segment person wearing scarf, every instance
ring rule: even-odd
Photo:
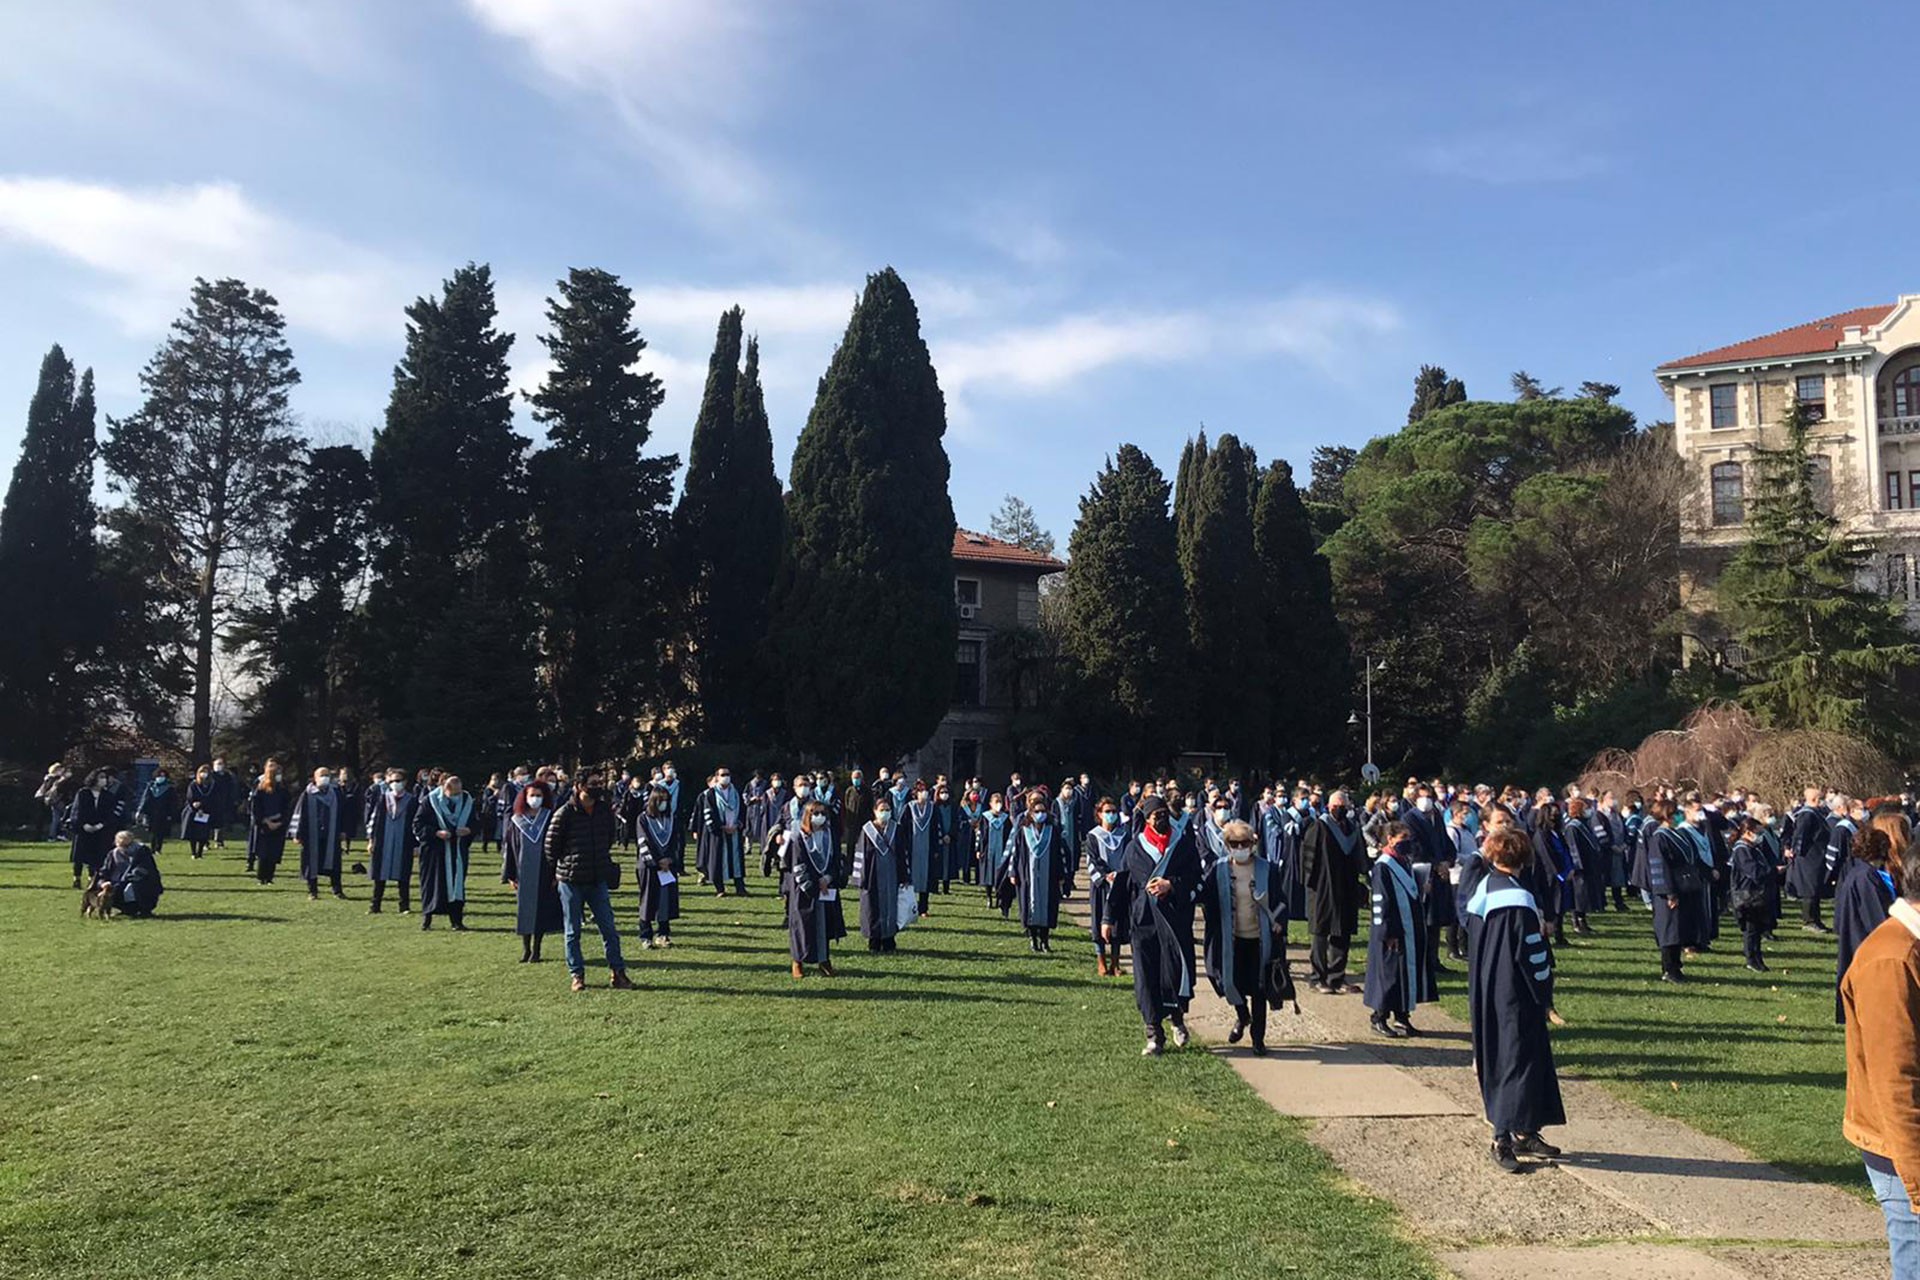
[[[477,829],[473,796],[462,791],[460,777],[448,773],[416,810],[414,821],[416,838],[420,851],[420,892],[421,930],[430,930],[434,914],[445,913],[455,931],[465,931],[464,918],[465,892],[471,842]]]
[[[714,774],[708,787],[699,797],[698,832],[696,847],[696,864],[708,883],[714,886],[715,896],[725,896],[727,882],[731,881],[737,895],[746,896],[744,841],[744,804],[732,782],[730,770],[724,767]]]
[[[1265,1055],[1267,1015],[1270,1002],[1277,1003],[1286,993],[1273,987],[1275,974],[1285,975],[1286,901],[1283,870],[1258,853],[1258,836],[1252,824],[1232,818],[1222,828],[1224,855],[1204,870],[1197,897],[1206,923],[1204,954],[1207,975],[1217,994],[1233,1008],[1237,1019],[1227,1038],[1236,1045],[1251,1027],[1254,1054]]]
[[[1054,802],[1054,823],[1058,835],[1057,844],[1062,859],[1061,892],[1063,897],[1071,897],[1079,858],[1081,841],[1086,832],[1082,801],[1072,778],[1063,781],[1058,799]]]
[[[502,882],[511,886],[515,893],[515,930],[522,942],[521,963],[540,963],[543,936],[562,928],[564,920],[554,868],[545,851],[546,835],[553,814],[550,789],[544,784],[533,783],[517,790],[502,843]]]
[[[1193,996],[1193,901],[1202,876],[1192,833],[1175,835],[1172,815],[1163,798],[1144,798],[1136,811],[1141,831],[1126,844],[1109,890],[1131,943],[1136,1003],[1148,1036],[1143,1056],[1158,1056],[1165,1048],[1164,1022],[1172,1021],[1174,1044],[1183,1048],[1190,1039],[1184,1016]],[[1111,942],[1116,925],[1105,925],[1102,937]]]
[[[1564,918],[1573,896],[1573,869],[1570,852],[1561,831],[1557,802],[1550,797],[1537,801],[1531,815],[1530,831],[1534,849],[1533,865],[1536,882],[1532,887],[1553,941],[1560,945],[1565,945]]]
[[[757,820],[759,831],[757,842],[762,851],[761,872],[763,877],[777,875],[782,845],[782,834],[788,822],[788,805],[792,796],[781,775],[776,773],[771,776],[769,783],[758,804],[759,814]]]
[[[928,916],[929,892],[937,877],[933,836],[933,812],[925,782],[918,782],[914,787],[911,800],[906,804],[901,836],[903,841],[909,880],[917,896],[920,916]]]
[[[1104,797],[1097,803],[1094,813],[1094,825],[1084,839],[1084,855],[1087,868],[1091,935],[1096,954],[1096,973],[1101,977],[1118,976],[1120,948],[1126,941],[1126,917],[1117,909],[1120,904],[1112,897],[1111,887],[1123,858],[1129,836],[1122,826],[1118,804],[1110,797]]]
[[[1692,918],[1683,910],[1685,891],[1697,879],[1698,867],[1686,838],[1669,824],[1676,811],[1671,800],[1659,796],[1648,806],[1629,883],[1651,897],[1654,937],[1661,956],[1662,980],[1673,984],[1685,982],[1682,956],[1692,937]]]
[[[1780,896],[1778,878],[1771,851],[1764,838],[1766,827],[1758,817],[1747,815],[1739,819],[1730,862],[1731,904],[1742,933],[1745,967],[1754,972],[1769,972],[1761,951],[1762,939],[1775,930],[1780,914]]]
[[[872,952],[896,951],[896,938],[903,924],[899,918],[899,891],[902,881],[900,825],[894,821],[891,795],[883,793],[872,809],[872,817],[859,831],[852,861],[850,884],[859,890],[859,928]]]
[[[288,838],[289,797],[281,779],[281,766],[269,758],[259,777],[249,805],[249,824],[247,858],[248,867],[262,884],[272,884]]]
[[[1002,889],[1014,824],[1005,809],[1004,795],[996,792],[990,796],[986,813],[981,816],[975,841],[980,871],[980,880],[989,905],[998,903],[1003,919],[1009,914],[1012,899],[1010,894],[1002,895]]]
[[[954,859],[959,868],[959,875],[964,885],[975,885],[979,883],[979,829],[983,814],[980,791],[970,786],[965,792],[957,810],[957,819],[954,834]]]
[[[169,827],[178,820],[181,801],[179,793],[172,787],[167,770],[161,766],[143,792],[134,814],[135,821],[145,826],[150,834],[151,851],[156,857],[164,852],[164,844]]]
[[[1409,1018],[1415,1004],[1436,1002],[1438,995],[1427,944],[1428,922],[1412,863],[1416,839],[1408,825],[1392,820],[1381,832],[1381,855],[1370,872],[1372,908],[1363,1001],[1372,1012],[1370,1021],[1373,1034],[1390,1038],[1419,1034]]]
[[[951,893],[952,883],[961,871],[957,861],[960,842],[957,831],[960,816],[958,806],[954,803],[950,784],[943,780],[937,784],[934,801],[934,840],[935,862],[939,869],[939,891],[944,894]]]
[[[341,833],[339,821],[339,798],[329,769],[321,767],[314,770],[311,783],[306,787],[295,806],[288,834],[301,846],[301,875],[307,884],[310,900],[318,900],[318,881],[323,875],[329,879],[333,897],[344,898],[341,882]]]
[[[200,859],[213,839],[219,818],[217,788],[208,766],[201,765],[188,787],[185,806],[182,816],[182,837],[188,842],[192,858]]]
[[[1021,909],[1022,923],[1028,934],[1031,949],[1037,953],[1050,953],[1050,932],[1057,926],[1060,900],[1063,892],[1064,864],[1059,836],[1051,820],[1053,807],[1042,790],[1037,788],[1029,794],[1028,816],[1017,832],[1010,873]]]
[[[643,949],[667,949],[671,947],[671,922],[679,916],[679,892],[680,852],[673,842],[671,798],[663,787],[655,785],[649,789],[647,799],[635,828],[637,845],[636,882],[640,899],[640,944]]]
[[[835,976],[830,954],[831,939],[826,908],[838,895],[838,861],[825,805],[809,799],[798,815],[799,821],[787,831],[782,886],[786,901],[792,977],[802,979],[808,966],[814,966],[822,976]]]
[[[1343,789],[1331,794],[1326,813],[1311,824],[1301,840],[1301,867],[1307,893],[1307,917],[1310,939],[1310,988],[1332,994],[1344,994],[1350,941],[1357,930],[1361,888],[1368,876],[1360,828],[1351,813],[1351,796]]]
[[[367,816],[368,868],[374,887],[369,913],[380,914],[388,883],[398,884],[400,914],[410,914],[417,837],[414,822],[418,801],[408,788],[403,771],[389,770],[383,792],[370,805]]]
[[[1709,951],[1718,931],[1718,921],[1713,902],[1715,884],[1722,876],[1715,856],[1713,840],[1708,829],[1708,817],[1699,792],[1689,792],[1684,800],[1686,821],[1677,828],[1700,871],[1698,888],[1683,895],[1682,908],[1689,915],[1691,940],[1686,954],[1697,955]]]

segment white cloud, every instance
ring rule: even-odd
[[[1434,174],[1502,186],[1528,184],[1574,182],[1600,176],[1610,168],[1607,156],[1559,134],[1524,128],[1504,131],[1487,131],[1429,143],[1416,151],[1414,158],[1419,167]]]
[[[400,310],[417,292],[418,277],[387,258],[323,232],[311,230],[262,208],[231,183],[129,188],[55,178],[17,176],[0,178],[0,237],[53,253],[86,267],[94,277],[81,293],[133,335],[160,333],[183,306],[193,277],[236,276],[277,296],[291,325],[342,343],[394,337]]]

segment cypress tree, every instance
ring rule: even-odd
[[[1180,557],[1183,564],[1190,548],[1195,520],[1196,501],[1209,450],[1206,434],[1203,428],[1183,446],[1173,497],[1173,514]]]
[[[1422,364],[1414,381],[1414,395],[1407,419],[1408,425],[1416,422],[1435,410],[1465,401],[1467,397],[1462,380],[1450,377],[1442,366]]]
[[[1351,676],[1347,639],[1333,609],[1331,569],[1317,548],[1313,524],[1286,462],[1277,459],[1267,467],[1259,486],[1253,525],[1265,606],[1273,764],[1282,771],[1332,773],[1344,757],[1346,696]]]
[[[949,705],[957,631],[952,555],[955,523],[949,494],[944,402],[909,290],[889,267],[869,278],[820,388],[794,453],[788,509],[792,551],[778,594],[778,646],[793,745],[828,758],[890,760],[918,747],[931,736]]]
[[[95,444],[95,410],[92,371],[78,375],[60,345],[46,352],[30,407],[21,451],[0,510],[0,579],[20,599],[35,605],[31,625],[17,620],[0,631],[0,759],[41,769],[87,731],[98,688],[90,670],[106,620],[97,572],[92,485]]]
[[[529,469],[535,514],[535,544],[543,571],[543,681],[552,728],[569,759],[585,766],[627,757],[634,749],[643,712],[659,705],[665,689],[667,631],[675,612],[661,552],[670,527],[669,501],[677,456],[645,457],[652,415],[664,397],[658,378],[633,368],[646,344],[632,324],[633,298],[617,276],[603,270],[574,268],[548,303],[549,334],[542,337],[555,366],[532,400],[535,419],[547,427],[549,444],[533,457]]]
[[[1232,434],[1224,434],[1199,465],[1190,513],[1192,528],[1181,561],[1185,579],[1193,679],[1187,685],[1205,706],[1224,696],[1233,702],[1231,714],[1199,714],[1200,739],[1241,764],[1266,765],[1270,738],[1263,583],[1254,545],[1254,456]]]
[[[1124,443],[1107,462],[1079,503],[1079,515],[1070,537],[1061,628],[1063,647],[1098,696],[1091,704],[1109,720],[1087,726],[1089,741],[1108,743],[1112,754],[1104,766],[1146,768],[1168,762],[1185,744],[1187,729],[1187,630],[1184,587],[1176,553],[1177,536],[1168,505],[1170,487],[1163,474],[1139,447]]]
[[[765,665],[768,606],[784,538],[785,513],[781,487],[774,473],[771,436],[760,381],[757,339],[747,345],[745,373],[739,371],[743,316],[738,306],[722,314],[701,407],[694,428],[684,489],[674,516],[675,568],[686,592],[699,698],[708,739],[727,743],[770,740],[778,726]]]
[[[103,454],[111,483],[160,537],[168,560],[185,568],[186,580],[181,590],[191,609],[192,755],[198,761],[211,757],[215,653],[277,538],[291,460],[298,448],[289,407],[289,393],[299,380],[277,302],[269,293],[232,279],[194,282],[189,307],[140,375],[146,400],[134,415],[112,421]]]
[[[406,345],[395,375],[384,424],[374,435],[371,453],[374,568],[358,662],[368,675],[392,763],[409,767],[440,765],[474,768],[524,756],[536,742],[534,646],[539,620],[532,604],[524,450],[529,441],[515,432],[507,359],[513,336],[499,331],[490,269],[470,262],[445,282],[440,298],[420,298],[407,308]]]

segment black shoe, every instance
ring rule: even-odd
[[[1418,1029],[1406,1018],[1396,1019],[1398,1029],[1405,1037],[1420,1037],[1423,1033]]]
[[[1402,1033],[1383,1020],[1373,1020],[1369,1022],[1371,1033],[1379,1037],[1396,1039],[1402,1037]]]
[[[1248,1026],[1248,1019],[1246,1015],[1236,1011],[1236,1019],[1235,1024],[1228,1034],[1228,1043],[1237,1044],[1245,1033]]]
[[[1490,1146],[1491,1158],[1498,1167],[1509,1174],[1520,1174],[1524,1168],[1516,1158],[1513,1143],[1495,1140]]]
[[[1664,982],[1678,984],[1683,984],[1687,981],[1682,973],[1674,971],[1662,972],[1661,979]]]
[[[1756,973],[1765,973],[1770,972],[1769,967],[1762,961],[1750,961],[1745,964],[1745,968]]]
[[[1252,1053],[1256,1056],[1265,1057],[1268,1052],[1268,1047],[1264,1041],[1257,1040],[1252,1043],[1251,1048]]]
[[[378,914],[382,913],[382,906],[378,903],[374,903],[369,905],[368,914]]]
[[[1512,1139],[1512,1149],[1515,1154],[1544,1159],[1553,1159],[1562,1156],[1561,1149],[1545,1142],[1538,1134],[1518,1134]]]

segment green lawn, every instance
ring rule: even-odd
[[[236,847],[196,865],[175,845],[161,859],[169,888],[156,921],[81,921],[59,846],[2,845],[0,862],[0,1276],[1075,1276],[1429,1276],[1433,1266],[1381,1204],[1352,1196],[1293,1123],[1264,1106],[1221,1061],[1196,1052],[1143,1061],[1127,985],[1093,978],[1088,947],[1076,936],[1045,958],[968,896],[910,931],[883,964],[849,947],[836,980],[789,978],[778,898],[760,884],[747,902],[690,895],[675,951],[632,954],[638,993],[610,992],[595,958],[590,992],[570,995],[556,937],[542,966],[520,966],[505,891],[476,857],[471,933],[419,932],[414,917],[366,915],[366,886],[349,882],[352,901],[309,903],[295,880],[261,888],[244,875]]]
[[[1608,912],[1591,918],[1599,937],[1573,938],[1557,957],[1556,1004],[1572,1026],[1554,1031],[1555,1058],[1562,1068],[1606,1083],[1633,1102],[1739,1144],[1784,1169],[1866,1194],[1858,1155],[1840,1134],[1845,1082],[1844,1031],[1833,1022],[1833,940],[1802,932],[1791,900],[1776,943],[1765,946],[1769,975],[1744,970],[1739,932],[1727,920],[1712,953],[1686,961],[1690,983],[1680,988],[1661,983],[1649,913],[1636,902],[1627,916]],[[1449,1012],[1466,1017],[1458,976],[1445,994]]]

